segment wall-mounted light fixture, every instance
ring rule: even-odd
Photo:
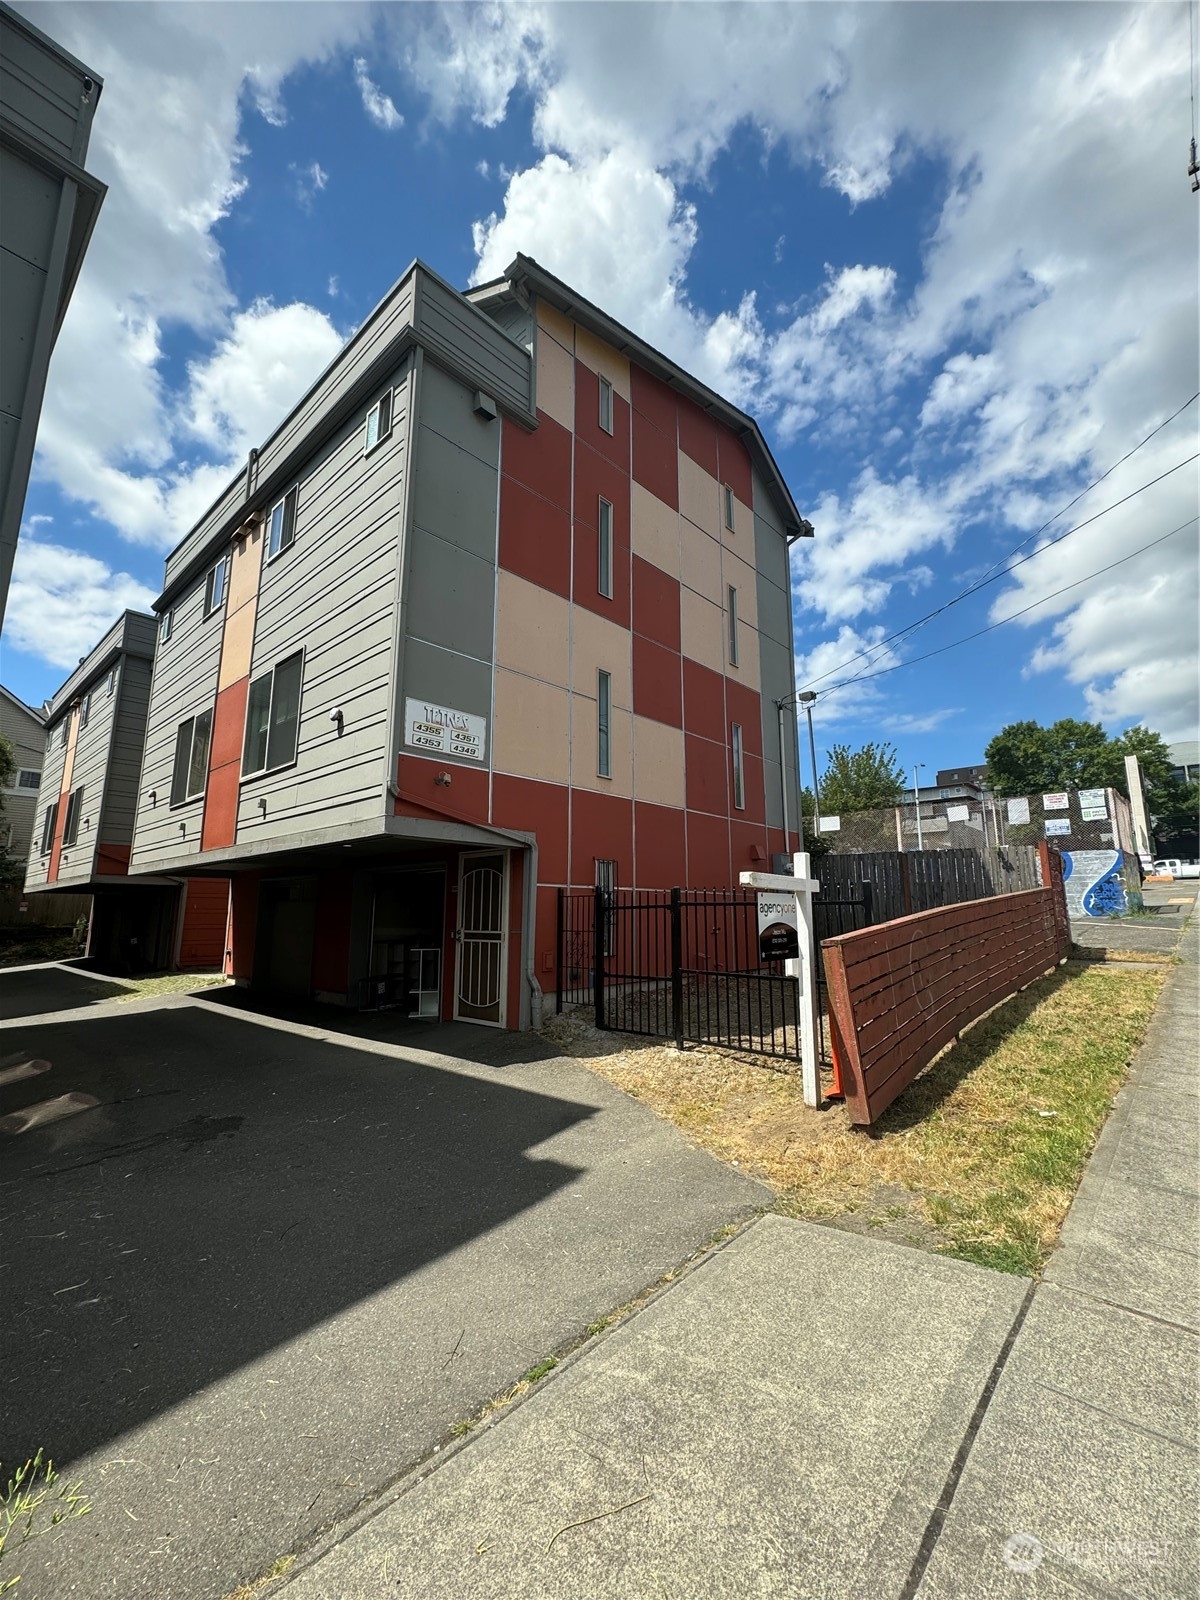
[[[153,789],[148,792],[148,798],[152,807],[157,805],[157,791]]]
[[[265,796],[260,796],[257,803],[262,817],[265,818],[267,810],[267,800]]]
[[[339,738],[343,735],[344,729],[344,714],[340,707],[330,713],[330,720],[336,725],[337,735]]]
[[[436,775],[434,781],[436,786],[443,787],[451,787],[452,779],[450,772],[442,771]]]

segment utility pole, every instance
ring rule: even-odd
[[[923,841],[918,778],[920,769],[926,764],[917,762],[913,767],[914,779],[914,799],[916,814],[917,850],[923,851]]]

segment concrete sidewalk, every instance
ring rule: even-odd
[[[319,1546],[282,1586],[288,1600],[363,1600],[389,1594],[440,1600],[743,1597],[888,1597],[1119,1596],[1189,1600],[1200,1590],[1196,1518],[1197,1200],[1197,930],[1193,925],[1131,1078],[1094,1155],[1044,1284],[769,1215],[551,1377],[530,1397]]]

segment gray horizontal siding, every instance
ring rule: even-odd
[[[77,842],[73,847],[65,845],[61,853],[57,883],[61,885],[86,883],[93,873],[100,832],[100,822],[105,780],[115,719],[117,696],[107,697],[102,683],[92,690],[92,702],[87,726],[78,729],[70,788],[72,792],[82,787],[83,791]]]
[[[411,272],[392,292],[372,318],[339,355],[332,366],[261,450],[255,475],[257,484],[265,484],[304,440],[363,380],[368,370],[390,342],[412,325],[416,274]],[[246,503],[246,477],[241,472],[186,540],[167,557],[164,583],[168,588],[212,535],[239,512]],[[363,400],[364,412],[371,401]]]
[[[0,107],[19,131],[39,141],[64,159],[81,164],[86,148],[95,93],[86,107],[83,101],[84,70],[58,49],[28,34],[9,17],[0,13],[0,58],[4,62],[0,81]]]
[[[45,809],[56,800],[60,789],[64,767],[66,751],[60,744],[61,720],[47,731],[45,749],[42,767],[42,779],[25,882],[27,888],[32,889],[45,885],[50,859],[49,853],[42,855],[40,850]]]
[[[303,647],[304,657],[297,761],[288,769],[243,780],[239,797],[237,843],[278,848],[315,829],[384,819],[391,741],[388,712],[393,670],[397,578],[411,398],[411,377],[404,373],[395,396],[391,438],[365,458],[363,428],[357,424],[325,450],[301,483],[293,548],[264,571],[256,619],[252,679]],[[341,737],[331,713],[344,713]]]
[[[119,665],[115,724],[110,747],[99,839],[105,844],[129,844],[132,839],[144,748],[152,673],[151,661],[125,656]]]
[[[204,577],[200,577],[176,602],[172,638],[160,643],[154,661],[141,781],[138,789],[131,869],[142,872],[161,870],[167,863],[192,859],[199,853],[203,796],[172,809],[169,802],[178,723],[214,705],[218,679],[223,613],[204,619]],[[157,797],[153,806],[147,797],[152,789]]]
[[[416,312],[416,335],[428,352],[449,367],[473,375],[473,382],[492,396],[503,407],[529,414],[532,410],[532,362],[529,352],[516,343],[496,322],[449,287],[427,273],[420,274]]]

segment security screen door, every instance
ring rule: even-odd
[[[506,854],[498,853],[465,853],[460,859],[458,908],[455,1018],[501,1026],[505,1023],[505,985],[507,937]]]

